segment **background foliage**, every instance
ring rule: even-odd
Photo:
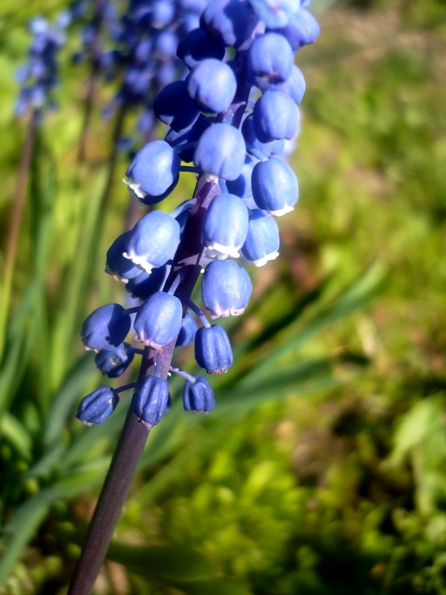
[[[262,595],[362,593],[446,593],[445,366],[445,195],[445,45],[446,5],[442,0],[320,2],[322,35],[315,46],[297,55],[309,87],[303,103],[303,130],[293,162],[301,184],[301,204],[283,222],[281,258],[255,273],[255,300],[243,318],[231,323],[238,361],[233,373],[214,381],[218,403],[217,413],[205,419],[185,415],[177,405],[152,434],[106,565],[97,584],[97,593],[251,593]],[[60,110],[47,118],[38,135],[23,218],[7,323],[1,330],[5,347],[0,375],[2,520],[1,593],[63,593],[125,412],[118,409],[105,426],[86,430],[72,419],[77,401],[99,381],[91,357],[82,354],[77,333],[84,315],[108,299],[123,300],[121,287],[103,273],[103,254],[127,216],[128,198],[120,182],[127,161],[123,154],[110,174],[111,124],[95,116],[86,165],[75,165],[88,67],[73,67],[68,61],[76,40],[64,50],[63,82],[57,94]],[[6,240],[12,210],[18,167],[26,129],[12,114],[15,93],[14,70],[24,59],[27,45],[26,20],[38,11],[51,16],[61,8],[62,2],[3,2],[0,11],[1,166],[0,235]],[[175,195],[176,200],[189,195],[194,180],[189,176]],[[113,92],[112,86],[103,88],[97,104],[104,105]],[[111,175],[112,194],[103,192]]]

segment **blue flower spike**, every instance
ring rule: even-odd
[[[95,356],[95,363],[98,369],[102,371],[102,373],[110,378],[116,378],[122,375],[126,369],[130,366],[134,358],[134,351],[129,343],[124,343],[114,350],[112,351],[102,350]]]
[[[137,153],[126,171],[127,183],[134,195],[144,203],[149,205],[158,203],[171,193],[178,182],[180,169],[180,160],[178,156],[171,146],[166,141],[156,140],[146,145],[141,149]]]
[[[203,244],[207,249],[209,254],[218,258],[226,258],[229,256],[236,258],[240,255],[240,250],[246,239],[248,231],[249,215],[248,209],[242,199],[232,194],[222,193],[214,198],[209,207],[203,220],[202,235]]]
[[[226,180],[236,180],[242,172],[245,160],[246,152],[245,142],[240,131],[234,127],[223,123],[217,123],[206,129],[201,136],[196,149],[194,157],[194,164],[211,180],[220,177]]]
[[[215,398],[211,387],[207,380],[201,376],[195,375],[193,377],[194,381],[186,379],[183,390],[183,406],[186,411],[190,411],[208,413],[212,411],[215,407]]]
[[[131,320],[130,316],[122,306],[116,303],[112,303],[100,307],[91,313],[85,320],[82,326],[81,336],[85,349],[98,352],[101,350],[112,351],[119,347],[129,332],[131,325]]]
[[[156,376],[149,376],[144,379],[140,385],[135,391],[133,396],[132,405],[133,410],[145,427],[149,429],[158,424],[164,414],[168,411],[170,398],[169,395],[169,389],[167,380]]]
[[[176,219],[163,211],[152,211],[140,219],[128,236],[128,238],[123,256],[148,274],[153,268],[162,267],[174,256],[180,240],[180,225]]]
[[[241,315],[247,307],[252,291],[252,284],[248,274],[245,270],[232,260],[225,260],[223,261],[213,261],[206,268],[202,280],[201,289],[202,301],[206,308],[211,314],[211,318],[214,319],[221,317],[236,316]]]
[[[197,66],[193,68],[186,81],[187,89],[190,96],[196,103],[200,110],[204,112],[218,113],[226,111],[232,103],[237,88],[237,84],[235,76],[231,68],[225,63],[211,57],[200,62]]]
[[[116,407],[119,402],[119,397],[116,391],[112,388],[108,386],[101,386],[85,397],[80,402],[76,416],[81,422],[88,426],[95,424],[101,424],[109,417]]]
[[[258,267],[265,265],[269,261],[278,258],[280,242],[278,226],[273,217],[264,211],[259,209],[254,209],[250,211],[250,219],[247,239],[242,249],[242,253],[244,257]]]
[[[136,332],[136,340],[140,341],[146,345],[158,350],[176,340],[181,329],[183,314],[181,301],[176,297],[167,293],[159,291],[151,295],[141,306],[136,316],[134,323],[134,328]]]
[[[293,210],[294,206],[298,200],[299,193],[297,177],[292,169],[283,159],[271,158],[269,160],[257,163],[253,170],[252,179],[252,188],[254,200],[259,208],[275,216],[281,216]]]
[[[225,373],[233,365],[233,357],[232,350],[228,336],[224,328],[218,325],[198,328],[195,338],[195,358],[199,366],[204,369],[210,374],[218,374]]]

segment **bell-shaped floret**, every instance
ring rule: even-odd
[[[212,256],[223,258],[230,256],[237,258],[240,250],[246,239],[248,228],[249,215],[247,207],[242,199],[232,194],[222,193],[213,199],[204,217],[202,229],[202,238],[204,246],[208,249]]]
[[[300,103],[304,95],[306,89],[306,85],[305,80],[301,71],[296,65],[293,65],[292,71],[290,76],[288,80],[283,84],[278,86],[275,90],[281,91],[289,95],[296,104]]]
[[[251,179],[252,175],[252,171],[254,167],[254,163],[252,159],[248,156],[246,156],[244,165],[242,171],[240,175],[236,180],[227,182],[227,188],[231,194],[234,194],[239,197],[244,199],[252,196]]]
[[[258,16],[266,26],[271,28],[276,27],[283,27],[288,23],[292,14],[296,9],[297,0],[250,0],[251,5]]]
[[[198,119],[193,125],[178,132],[171,129],[166,135],[165,139],[176,151],[181,160],[187,163],[194,160],[195,146],[190,146],[190,144],[197,143],[203,133],[213,122],[213,118],[205,116],[201,114]],[[181,148],[182,145],[188,145],[183,151]]]
[[[113,303],[102,306],[91,313],[85,320],[82,326],[81,334],[82,342],[87,350],[99,351],[101,350],[112,351],[119,347],[124,340],[130,329],[131,324],[131,320],[130,316],[120,304]]]
[[[194,343],[196,333],[198,329],[197,323],[191,313],[187,311],[182,323],[181,329],[176,342],[176,347],[181,347],[189,344]]]
[[[90,426],[93,424],[101,424],[109,417],[116,407],[119,402],[119,396],[110,386],[102,386],[83,398],[79,405],[76,417],[86,425]]]
[[[299,112],[297,107],[291,97],[285,93],[278,91],[267,91],[256,103],[253,113],[253,120],[254,130],[257,137],[261,142],[268,142],[274,140],[286,139],[291,140],[297,133],[299,129]]]
[[[202,300],[206,308],[211,314],[212,319],[224,317],[241,315],[247,306],[252,292],[252,284],[248,274],[245,270],[232,260],[225,260],[223,261],[214,261],[207,265],[203,277],[201,287]]]
[[[162,289],[168,273],[170,270],[170,266],[165,265],[161,267],[153,269],[151,273],[142,272],[136,277],[129,280],[125,287],[126,290],[134,297],[144,300],[154,293]]]
[[[237,48],[251,36],[259,22],[258,18],[252,9],[249,3],[244,0],[215,0],[208,4],[200,18],[200,27],[206,31],[211,35],[222,41],[227,46],[233,46]]]
[[[210,177],[220,177],[226,180],[234,180],[238,178],[242,171],[246,154],[246,146],[241,132],[236,128],[230,125],[222,123],[218,123],[211,126],[205,130],[200,139],[194,155],[194,164]]]
[[[209,58],[202,61],[191,71],[186,80],[187,90],[191,98],[194,99],[200,109],[205,112],[221,113],[227,110],[231,104],[237,88],[237,82],[234,74],[231,68],[225,63],[219,60],[213,58]]]
[[[190,380],[186,380],[183,390],[183,406],[186,411],[203,412],[205,413],[210,412],[215,408],[215,398],[211,387],[206,379],[197,375],[194,376],[195,382],[191,382]]]
[[[126,250],[122,255],[129,260],[149,274],[153,268],[161,267],[174,256],[180,240],[180,226],[177,220],[166,213],[162,211],[152,211],[140,219],[131,232],[127,241]]]
[[[176,54],[178,43],[178,36],[172,31],[168,30],[164,30],[157,36],[154,45],[155,54],[162,60],[168,60],[173,58]]]
[[[228,336],[224,328],[218,325],[213,325],[210,327],[202,327],[198,329],[195,338],[195,358],[199,366],[206,370],[210,374],[218,374],[226,372],[232,366],[233,360],[232,350]]]
[[[131,231],[127,231],[120,235],[113,243],[107,252],[106,259],[106,272],[111,275],[116,279],[127,283],[129,279],[133,279],[141,273],[142,270],[122,255],[126,248],[127,241],[131,235]]]
[[[255,209],[250,211],[250,219],[247,239],[242,249],[242,253],[244,257],[258,267],[262,266],[270,260],[277,258],[280,244],[279,229],[273,217],[260,209]]]
[[[200,113],[190,96],[184,81],[176,81],[163,88],[158,94],[153,103],[153,109],[156,116],[164,123],[170,126],[173,130],[178,131],[193,125],[198,118]]]
[[[138,388],[134,392],[132,403],[132,408],[134,412],[140,419],[147,429],[149,429],[158,424],[162,417],[169,410],[169,390],[168,383],[165,379],[154,376],[149,376],[142,381]]]
[[[248,71],[251,82],[263,91],[274,89],[275,85],[285,83],[291,74],[293,63],[293,53],[289,44],[283,36],[275,33],[267,33],[267,34],[257,37],[251,45],[248,54]]]
[[[254,129],[253,116],[251,113],[244,121],[242,127],[242,133],[246,142],[248,154],[250,151],[250,146],[254,148],[256,151],[260,151],[265,157],[269,157],[272,154],[278,154],[282,152],[284,147],[284,140],[275,140],[263,143],[257,137]],[[233,193],[237,194],[239,193],[235,192]]]
[[[177,49],[177,55],[185,64],[188,68],[194,68],[200,62],[208,58],[214,58],[218,60],[222,60],[225,54],[225,48],[224,44],[221,40],[214,37],[210,37],[207,33],[200,28],[198,28],[189,32],[180,42]]]
[[[299,195],[298,183],[297,178],[293,170],[286,162],[281,159],[271,157],[268,161],[258,162],[254,168],[252,178],[252,187],[254,200],[259,208],[267,211],[273,215],[280,216],[285,214],[293,210],[293,205],[297,202]]]
[[[180,169],[180,160],[178,156],[171,146],[167,142],[160,140],[156,140],[146,145],[136,153],[134,158],[126,171],[126,175],[129,181],[129,187],[138,198],[145,204],[155,204],[167,196],[174,188],[178,182]]]
[[[116,378],[122,375],[132,362],[134,358],[134,351],[129,343],[122,343],[119,347],[112,351],[101,350],[95,357],[95,363],[98,369],[102,371],[102,373],[110,378]]]
[[[153,348],[159,350],[164,346],[171,343],[176,340],[182,325],[182,305],[180,300],[175,296],[162,292],[156,292],[147,299],[141,306],[136,316],[134,323],[134,328],[137,334],[136,339]]]
[[[151,8],[152,26],[159,29],[165,27],[171,23],[175,16],[175,4],[168,0],[156,0],[151,3]]]
[[[320,29],[318,22],[310,12],[303,7],[295,12],[290,17],[288,24],[280,28],[274,27],[274,31],[284,36],[291,46],[293,52],[295,52],[305,45],[314,43],[319,35]]]

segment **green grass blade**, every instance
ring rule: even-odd
[[[0,432],[2,437],[10,442],[13,447],[18,451],[23,458],[29,461],[32,457],[32,438],[25,427],[23,425],[18,419],[7,411],[6,411],[0,421]]]

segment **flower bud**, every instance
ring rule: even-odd
[[[202,300],[207,310],[211,313],[211,317],[214,319],[221,317],[236,316],[243,313],[249,301],[252,290],[252,284],[248,274],[245,270],[232,260],[212,261],[206,268],[203,277],[201,287]]]
[[[207,117],[201,114],[196,122],[191,126],[182,130],[177,132],[172,129],[170,129],[165,138],[166,142],[176,149],[177,153],[181,160],[187,163],[192,162],[194,158],[195,148],[191,147],[181,150],[181,146],[186,144],[198,142],[202,134],[213,122],[213,118]]]
[[[219,60],[213,58],[209,58],[202,61],[191,71],[186,80],[187,90],[191,98],[194,99],[200,109],[204,112],[221,113],[228,109],[235,95],[237,87],[237,82],[234,74],[231,68],[225,63]]]
[[[114,276],[115,279],[123,281],[125,284],[130,279],[134,278],[141,273],[142,270],[122,255],[126,249],[126,245],[132,231],[127,231],[119,236],[108,249],[106,257],[106,272]]]
[[[142,272],[139,268],[140,273],[137,277],[130,279],[124,288],[134,297],[144,300],[154,293],[161,290],[163,288],[165,280],[170,269],[170,265],[165,265],[161,267],[152,269],[151,273]]]
[[[301,71],[295,64],[293,66],[290,77],[286,82],[282,84],[277,86],[276,90],[281,91],[289,95],[295,104],[299,104],[303,97],[306,89],[306,85],[305,80]]]
[[[196,382],[192,382],[186,379],[183,390],[183,406],[186,411],[203,412],[211,412],[215,407],[215,398],[211,387],[205,378],[198,376],[194,376]]]
[[[119,396],[110,386],[102,386],[83,398],[79,405],[76,417],[86,425],[90,426],[93,424],[101,424],[109,417],[116,407],[119,401]]]
[[[196,333],[198,329],[197,323],[194,318],[188,310],[185,316],[183,319],[182,326],[176,342],[176,347],[181,347],[189,344],[194,343]]]
[[[271,89],[274,90],[275,85],[283,83],[290,77],[293,64],[293,53],[289,44],[285,37],[276,33],[267,33],[256,38],[251,45],[248,54],[248,71],[251,82],[263,91]]]
[[[239,251],[246,239],[248,230],[249,214],[246,206],[242,199],[232,194],[222,193],[213,199],[206,213],[203,221],[202,234],[203,243],[214,256],[225,258],[229,256],[236,258],[239,256]]]
[[[167,411],[169,407],[169,388],[166,380],[155,376],[149,376],[142,381],[139,387],[135,390],[132,402],[132,407],[134,412],[140,419],[147,429],[151,429],[154,425],[158,424],[162,417]]]
[[[225,54],[225,48],[223,42],[218,39],[210,37],[207,33],[200,28],[198,28],[189,32],[180,42],[177,49],[177,56],[190,68],[196,67],[198,63],[207,58],[214,58],[218,60],[222,60]]]
[[[277,258],[280,244],[279,231],[277,224],[272,216],[263,211],[258,209],[250,210],[250,216],[248,232],[248,236],[242,249],[242,253],[244,257],[258,267],[262,266],[270,260]]]
[[[155,204],[167,196],[177,184],[179,178],[180,164],[180,160],[178,156],[168,143],[160,140],[156,140],[146,145],[138,151],[127,170],[126,175],[129,180],[129,187],[140,200],[146,204]]]
[[[199,366],[205,369],[208,374],[218,374],[226,372],[232,366],[233,360],[232,350],[228,336],[223,327],[216,325],[209,327],[202,327],[198,329],[195,339],[195,358]]]
[[[95,363],[98,369],[110,378],[115,378],[121,376],[130,365],[134,358],[134,351],[129,343],[124,343],[112,351],[101,350],[95,357]]]
[[[267,91],[256,103],[253,113],[253,118],[254,130],[257,137],[261,142],[268,142],[273,140],[292,139],[297,133],[299,129],[299,112],[294,102],[289,95],[280,91]]]
[[[223,42],[227,46],[239,47],[242,43],[250,37],[258,23],[258,19],[248,2],[237,0],[215,0],[209,3],[200,18],[200,27],[210,34]]]
[[[176,131],[179,131],[193,125],[198,118],[200,113],[190,96],[187,90],[185,81],[177,81],[168,85],[158,93],[154,101],[153,108],[155,114],[158,119]]]
[[[136,339],[153,348],[159,350],[164,346],[176,340],[182,325],[182,305],[180,300],[176,297],[160,291],[153,294],[142,304],[136,316],[134,323],[134,328],[137,334]]]
[[[241,174],[236,180],[227,182],[227,188],[230,193],[235,195],[243,199],[253,196],[252,195],[251,181],[252,171],[254,167],[254,163],[252,159],[247,155]]]
[[[272,154],[278,154],[282,152],[284,147],[284,140],[275,140],[263,143],[258,139],[254,130],[253,116],[251,113],[244,121],[242,127],[242,131],[245,141],[257,150],[261,152],[265,157],[269,157]],[[235,191],[234,193],[238,195]]]
[[[275,32],[285,36],[291,47],[294,53],[304,46],[315,42],[320,32],[320,27],[313,15],[303,7],[299,10],[295,11],[290,17],[288,24],[281,28],[274,28]]]
[[[91,313],[85,320],[82,326],[81,334],[82,342],[87,350],[99,351],[101,350],[112,351],[121,345],[130,329],[131,323],[131,319],[122,306],[118,304],[115,303],[102,306]]]
[[[131,231],[127,241],[126,250],[122,255],[148,273],[154,268],[160,267],[166,264],[174,255],[180,240],[180,227],[177,221],[168,214],[162,211],[152,211],[140,219]]]
[[[253,198],[260,209],[265,210],[276,216],[280,216],[293,210],[293,206],[297,201],[299,196],[298,183],[297,178],[292,169],[283,159],[272,158],[267,161],[257,163],[253,170],[252,181]]]
[[[240,131],[229,124],[218,123],[211,126],[204,131],[198,143],[194,156],[194,164],[206,174],[213,177],[220,177],[226,180],[235,180],[241,174],[245,160],[246,148],[244,140]]]

